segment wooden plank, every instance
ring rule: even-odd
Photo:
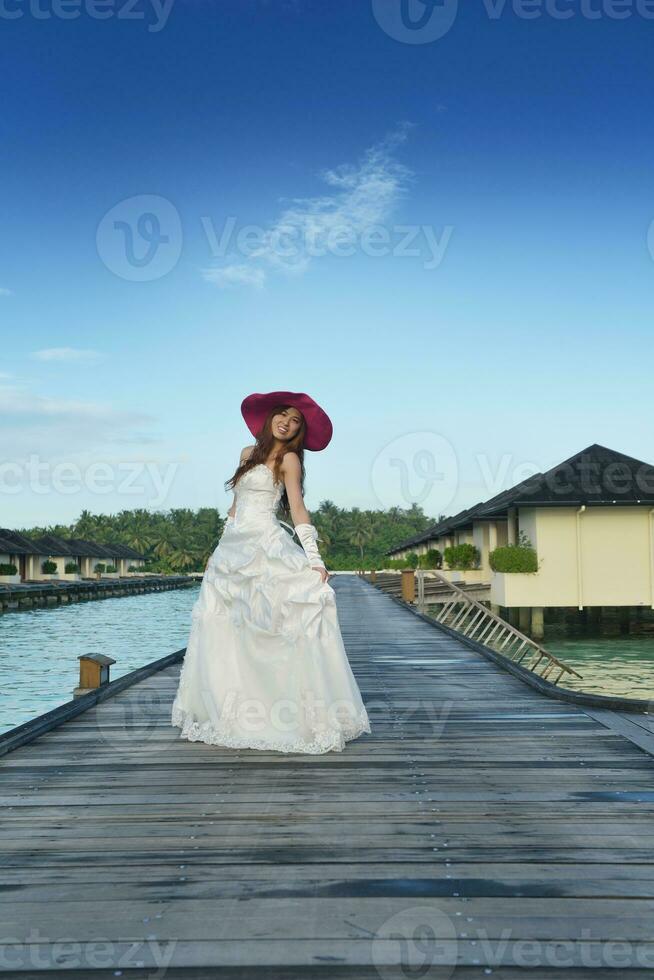
[[[133,977],[164,970],[166,978],[232,977],[236,980],[383,979],[424,965],[414,936],[427,928],[442,936],[443,963],[428,963],[429,975],[477,978],[488,971],[507,980],[651,975],[654,958],[651,924],[654,907],[654,760],[621,731],[576,705],[554,702],[356,578],[340,576],[335,583],[340,621],[348,653],[371,716],[373,733],[323,757],[233,750],[183,741],[168,723],[179,667],[170,667],[13,752],[1,761],[0,900],[5,925],[0,950],[20,976],[75,975],[101,980],[123,970]]]

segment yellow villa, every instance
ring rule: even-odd
[[[476,567],[465,571],[446,569],[442,573],[451,579],[488,584],[490,603],[497,608],[532,610],[534,631],[539,633],[543,609],[554,607],[654,607],[654,466],[599,445],[593,445],[544,473],[540,473],[488,500],[445,520],[387,552],[389,557],[402,558],[413,552],[421,555],[434,548],[443,553],[448,546],[471,543],[478,551]],[[507,560],[507,550],[490,558],[496,548],[518,548],[530,545],[535,552],[535,572],[496,571],[500,558]],[[509,551],[508,559],[519,556]]]

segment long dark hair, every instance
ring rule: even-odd
[[[238,482],[245,473],[259,464],[269,465],[267,461],[270,456],[276,441],[272,431],[272,418],[284,410],[295,406],[280,404],[270,410],[256,439],[255,445],[249,457],[239,465],[231,478],[225,482],[225,491],[233,490]],[[301,418],[301,423],[295,436],[283,444],[273,458],[273,465],[272,470],[275,483],[280,482],[280,467],[284,456],[289,452],[293,451],[299,456],[301,467],[301,491],[304,496],[305,467],[304,462],[304,450],[303,446],[306,430],[306,422],[301,412],[297,408]],[[290,517],[290,507],[285,487],[279,503],[279,508],[285,516]]]

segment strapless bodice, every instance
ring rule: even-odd
[[[234,519],[236,524],[246,521],[261,519],[273,519],[283,492],[283,483],[275,484],[272,469],[265,464],[259,463],[243,475],[237,483],[235,489],[236,506]]]

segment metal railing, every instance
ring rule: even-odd
[[[506,621],[437,572],[430,570],[429,577],[437,579],[446,592],[439,605],[438,611],[428,614],[438,623],[458,633],[463,637],[476,642],[504,656],[540,677],[556,684],[565,673],[581,679],[582,675],[548,651],[537,642]],[[425,609],[425,579],[421,569],[415,572],[415,604],[421,609]]]

